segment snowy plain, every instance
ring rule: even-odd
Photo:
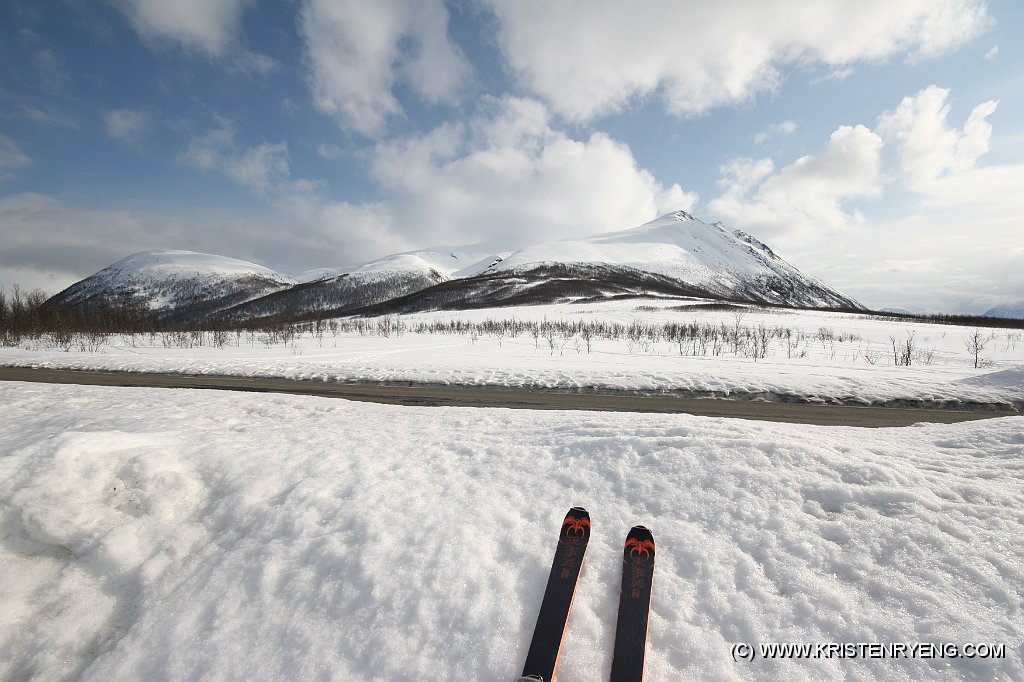
[[[1024,679],[1024,416],[888,429],[807,426],[676,415],[384,406],[324,398],[177,389],[111,388],[0,382],[0,571],[0,679],[162,679],[513,680],[524,659],[562,516],[574,504],[588,508],[595,525],[558,672],[560,682],[608,678],[623,538],[634,523],[652,528],[659,546],[647,664],[648,680],[895,679]],[[742,325],[784,325],[807,332],[795,353],[778,342],[759,360],[737,354],[684,355],[670,342],[596,338],[589,353],[578,338],[541,339],[473,334],[308,334],[277,343],[235,336],[225,344],[183,347],[152,338],[113,338],[89,350],[32,344],[0,350],[0,364],[345,380],[375,380],[654,391],[705,390],[720,395],[813,400],[980,402],[1016,406],[1024,396],[1024,344],[999,331],[977,369],[963,347],[969,329],[899,323],[829,313],[748,311]],[[792,643],[988,643],[1005,648],[1003,658],[733,660],[733,644]],[[667,319],[735,325],[735,313],[649,302],[419,315],[404,324],[491,319],[603,320],[660,324]],[[888,345],[913,331],[921,354],[910,367],[894,366]]]
[[[408,330],[383,336],[378,331],[305,333],[286,340],[257,333],[224,336],[223,343],[215,345],[207,335],[198,343],[159,336],[109,337],[100,346],[57,348],[43,340],[25,342],[15,348],[0,348],[0,365],[55,368],[287,378],[329,382],[356,381],[501,386],[574,391],[583,390],[671,393],[688,396],[858,404],[897,403],[970,407],[973,403],[1019,412],[1024,409],[1024,333],[1019,330],[982,330],[989,339],[977,369],[963,342],[975,331],[966,327],[872,319],[864,315],[823,312],[745,308],[739,311],[709,309],[697,302],[680,305],[680,300],[651,300],[535,306],[391,316],[390,325],[403,324]],[[717,356],[709,347],[701,352],[664,339],[593,338],[589,350],[580,335],[550,339],[480,333],[414,333],[416,325],[501,322],[511,320],[523,322],[610,323],[656,328],[666,323],[696,324],[725,330],[790,329],[790,339],[772,338],[767,354],[759,360],[725,346]],[[895,366],[892,345],[904,346],[912,334],[915,351],[911,366]]]

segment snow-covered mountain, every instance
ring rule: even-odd
[[[783,260],[766,245],[742,231],[701,221],[680,210],[635,228],[583,238],[537,244],[514,250],[492,244],[463,247],[439,247],[403,253],[348,267],[314,270],[294,279],[246,261],[182,251],[149,252],[133,255],[70,287],[52,300],[79,307],[100,304],[115,305],[124,301],[143,304],[166,320],[295,321],[358,313],[412,312],[436,309],[458,309],[645,296],[704,298],[803,308],[863,309],[857,302]]]
[[[359,312],[413,312],[441,308],[471,308],[569,301],[593,301],[625,296],[697,297],[803,308],[864,309],[860,304],[817,279],[807,275],[776,255],[769,247],[744,232],[716,224],[705,223],[680,210],[635,228],[583,238],[538,244],[510,252],[497,253],[452,274],[452,278],[427,289],[414,292]]]
[[[477,271],[494,260],[491,251],[477,247],[434,247],[434,248],[391,255],[371,261],[338,268],[325,268],[309,271],[299,276],[297,285],[236,306],[225,314],[233,320],[259,319],[282,320],[316,319],[349,311],[383,305],[392,300],[430,289],[438,284],[463,277],[464,273]]]
[[[997,306],[985,312],[983,316],[990,317],[996,317],[1016,319],[1024,319],[1024,300],[1013,303],[1008,303]]]
[[[744,300],[797,307],[861,307],[858,303],[814,278],[806,275],[774,253],[767,245],[739,230],[729,228],[719,223],[707,224],[682,211],[677,211],[635,228],[579,239],[542,244],[522,249],[487,268],[486,272],[521,272],[553,264],[594,266],[639,271],[660,275],[720,298]]]
[[[425,275],[431,277],[439,277],[445,280],[473,275],[492,263],[496,254],[510,253],[512,249],[503,249],[497,243],[489,243],[467,246],[440,246],[389,255],[372,261],[354,264],[339,268],[323,268],[309,271],[299,276],[299,280],[307,282],[325,279],[342,275],[364,276],[373,275],[391,275],[398,273]]]
[[[102,307],[130,308],[142,312],[151,313],[157,321],[195,322],[247,301],[265,296],[273,292],[291,288],[298,283],[295,279],[256,264],[232,258],[188,251],[169,250],[142,252],[131,255],[78,282],[50,299],[49,303],[83,309]]]

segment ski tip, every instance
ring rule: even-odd
[[[589,539],[591,524],[589,513],[581,507],[572,507],[567,514],[563,522],[560,537],[573,542],[585,541]]]
[[[627,535],[624,547],[624,552],[627,557],[654,559],[655,551],[655,542],[652,532],[645,526],[639,525],[633,527]]]
[[[590,515],[588,511],[582,507],[573,507],[566,513],[565,520],[567,521],[571,519],[586,519],[589,524]]]

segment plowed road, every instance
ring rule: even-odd
[[[111,386],[208,389],[310,395],[410,406],[450,406],[675,413],[793,423],[873,427],[905,426],[921,422],[949,423],[1008,415],[1012,412],[994,410],[974,411],[786,403],[752,400],[731,400],[623,393],[574,393],[557,391],[421,384],[332,383],[272,378],[92,371],[36,368],[0,367],[0,381],[12,381]]]

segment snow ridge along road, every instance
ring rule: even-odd
[[[654,394],[635,392],[570,392],[547,389],[536,390],[458,385],[364,383],[360,382],[334,383],[276,378],[99,371],[18,367],[0,367],[0,380],[83,385],[208,389],[310,395],[378,403],[419,406],[499,407],[521,409],[558,409],[650,413],[683,413],[701,416],[727,417],[778,422],[841,426],[882,427],[907,426],[918,423],[952,423],[1011,415],[1007,407],[978,405],[976,410],[954,410],[937,406],[930,409],[883,406],[879,407],[780,402],[754,399],[732,400],[687,397],[671,394]]]

